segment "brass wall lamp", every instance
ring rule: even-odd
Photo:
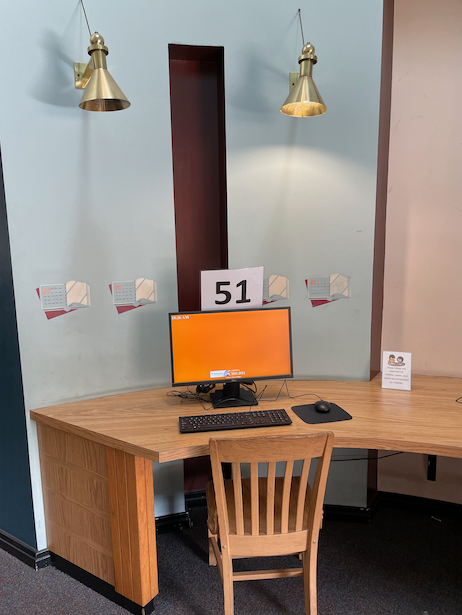
[[[289,95],[281,108],[283,114],[295,117],[308,117],[320,115],[326,112],[327,109],[321,96],[313,80],[312,75],[313,65],[317,63],[317,56],[314,55],[315,49],[313,45],[308,43],[303,46],[301,55],[298,59],[300,66],[300,72],[290,72],[290,83],[291,87]]]
[[[91,35],[88,50],[90,56],[90,60],[88,64],[74,62],[75,87],[78,89],[85,89],[79,107],[85,110],[103,112],[121,110],[128,108],[130,103],[107,69],[106,58],[108,54],[108,49],[104,44],[104,39],[97,31]]]

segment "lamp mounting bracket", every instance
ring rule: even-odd
[[[300,73],[298,72],[290,72],[289,76],[290,82],[290,92],[295,85],[300,76]]]
[[[91,58],[89,62],[87,63],[74,62],[75,89],[84,89],[86,86],[94,69],[93,59]]]

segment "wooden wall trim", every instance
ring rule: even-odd
[[[371,334],[370,375],[371,380],[380,372],[382,331],[385,251],[386,217],[390,128],[393,49],[394,0],[383,0],[383,24],[381,80],[379,126],[377,173],[376,210],[374,241],[372,295]]]
[[[169,45],[170,89],[175,222],[178,294],[179,311],[200,310],[200,270],[225,269],[228,265],[225,125],[224,86],[224,47],[199,47],[183,45]]]
[[[227,204],[224,66],[224,47],[178,45],[171,44],[169,48],[172,143],[178,295],[178,310],[201,310],[200,293],[200,270],[228,269]],[[209,458],[184,461],[185,492],[204,488],[211,476]]]

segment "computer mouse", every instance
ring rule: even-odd
[[[317,400],[314,405],[316,412],[323,413],[329,412],[331,408],[330,403],[326,401],[322,400]]]

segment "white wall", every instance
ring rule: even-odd
[[[2,57],[12,59],[5,62],[1,85],[0,127],[26,406],[28,410],[73,399],[169,384],[170,379],[168,345],[167,311],[177,309],[168,66],[168,43],[219,45],[225,47],[225,67],[230,267],[264,265],[267,274],[280,273],[291,278],[296,376],[353,379],[368,378],[373,234],[374,223],[382,9],[379,1],[355,0],[346,5],[335,0],[315,0],[303,14],[305,35],[315,46],[320,60],[313,75],[329,109],[326,115],[309,121],[283,117],[278,110],[288,92],[288,71],[296,69],[301,43],[296,14],[300,3],[232,2],[178,0],[161,5],[143,0],[135,5],[116,0],[85,3],[91,28],[101,31],[109,48],[108,68],[133,105],[125,112],[102,114],[85,113],[77,107],[81,94],[73,89],[73,61],[84,61],[89,38],[80,5],[51,0],[46,3],[5,4],[0,11]],[[74,278],[91,284],[92,307],[47,322],[34,289],[41,284],[64,282]],[[131,279],[142,276],[153,277],[158,283],[159,304],[118,316],[112,306],[108,286],[114,279]],[[352,275],[352,299],[312,309],[303,284],[307,275],[338,273]],[[37,445],[34,427],[29,421],[31,466],[39,548],[45,546]]]
[[[462,82],[459,77],[462,48],[460,25],[462,18],[462,4],[457,0],[435,3],[428,0],[395,0],[394,42],[390,149],[388,191],[382,348],[412,352],[413,373],[457,377],[462,377],[461,347],[462,343],[461,313],[462,307],[462,290],[460,270],[462,261],[462,210],[460,197],[462,190],[462,153],[460,101],[462,94]],[[401,455],[382,462],[379,466],[379,489],[461,503],[460,490],[454,491],[455,484],[460,486],[462,478],[462,460],[438,458],[436,483],[427,481],[427,456]],[[444,417],[435,407],[435,423],[444,422]]]
[[[388,183],[387,226],[383,326],[383,348],[412,352],[413,372],[420,374],[462,377],[461,349],[462,343],[462,329],[460,322],[462,303],[461,264],[462,260],[462,210],[460,197],[462,190],[462,161],[460,100],[462,96],[462,82],[459,78],[462,39],[459,26],[462,16],[462,4],[457,0],[435,3],[428,0],[395,0],[395,20],[389,176]]]
[[[313,76],[327,106],[326,114],[310,119],[286,117],[278,110],[288,93],[288,72],[296,69],[302,45],[298,22],[293,18],[297,4],[285,4],[273,33],[264,28],[252,34],[243,32],[241,48],[225,47],[225,56],[230,64],[235,55],[246,61],[243,74],[235,74],[240,65],[227,69],[227,121],[230,267],[265,265],[265,275],[280,274],[289,278],[294,332],[294,361],[296,377],[327,379],[369,379],[372,258],[375,206],[380,72],[382,33],[382,2],[362,2],[344,3],[331,1],[311,3],[304,26],[305,38],[314,44],[319,59],[313,70]],[[312,309],[304,281],[309,276],[343,273],[351,276],[352,298]],[[236,79],[236,86],[228,84],[229,79]]]

